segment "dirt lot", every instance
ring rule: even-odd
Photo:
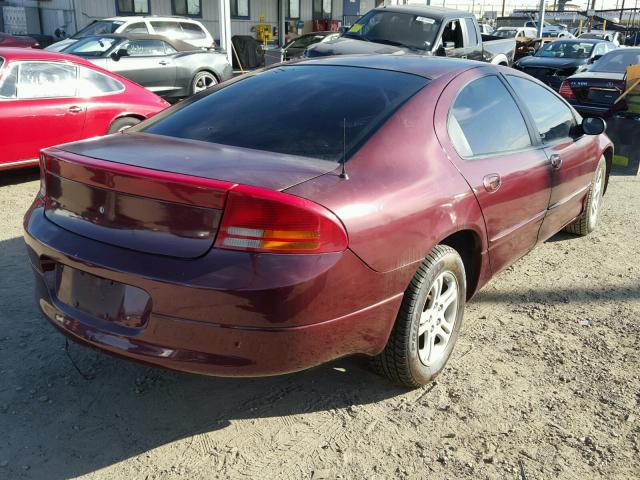
[[[637,177],[613,176],[600,229],[587,239],[558,235],[499,276],[469,304],[461,339],[446,372],[428,389],[405,391],[368,372],[360,360],[346,359],[298,374],[262,379],[219,379],[172,373],[119,360],[72,344],[70,354],[91,379],[83,379],[66,356],[64,339],[40,317],[32,299],[32,279],[21,236],[21,218],[39,185],[34,173],[0,174],[0,478],[60,479],[73,477],[121,479],[288,478],[407,478],[608,479],[640,478],[640,463],[640,181]]]

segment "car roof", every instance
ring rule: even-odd
[[[180,40],[170,38],[165,36],[152,34],[128,34],[124,33],[120,34],[108,34],[88,36],[83,38],[82,40],[90,38],[112,38],[126,40],[162,40],[169,44],[178,51],[188,51],[201,50],[200,48]]]
[[[8,61],[25,60],[40,61],[67,61],[82,65],[92,66],[92,63],[80,57],[75,56],[62,53],[38,49],[5,47],[4,48],[0,46],[0,57],[2,57]]]
[[[441,57],[427,57],[415,55],[403,55],[386,54],[382,55],[344,55],[303,59],[290,64],[293,65],[313,65],[336,66],[345,66],[393,71],[421,76],[433,80],[439,77],[456,73],[460,73],[471,68],[485,67],[489,64],[469,60]]]
[[[119,21],[126,22],[137,21],[145,19],[151,20],[170,21],[174,20],[185,21],[196,23],[200,23],[197,20],[182,16],[168,16],[146,15],[141,15],[137,16],[120,16],[110,17],[102,19],[96,21]]]
[[[424,7],[413,5],[399,5],[397,6],[387,6],[379,7],[373,10],[398,12],[419,15],[427,16],[436,20],[442,20],[450,18],[457,18],[472,17],[471,13],[457,10],[440,7]]]

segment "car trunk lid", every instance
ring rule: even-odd
[[[116,135],[96,141],[79,142],[43,151],[43,185],[45,192],[45,215],[50,221],[74,233],[109,244],[149,253],[185,258],[196,258],[206,253],[212,246],[217,232],[228,191],[240,184],[252,185],[273,190],[282,190],[336,168],[336,163],[179,139],[137,133]]]
[[[591,76],[582,78],[578,76],[568,79],[569,84],[579,102],[583,104],[587,104],[600,105],[610,107],[625,89],[626,83],[623,75],[607,74],[609,75],[599,75],[591,74]]]

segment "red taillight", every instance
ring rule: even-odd
[[[249,251],[279,253],[323,253],[344,251],[348,244],[348,238],[345,230],[339,220],[332,212],[313,202],[288,194],[250,186],[238,186],[229,192],[221,223],[215,243],[216,248]]]
[[[564,80],[566,81],[563,81],[559,90],[559,94],[564,98],[573,100],[577,99],[568,81]]]

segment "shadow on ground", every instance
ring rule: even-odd
[[[33,300],[30,268],[22,238],[0,242],[0,264],[3,274],[0,278],[0,373],[3,379],[0,395],[0,421],[4,425],[0,462],[9,462],[0,472],[0,477],[64,479],[86,474],[142,454],[159,446],[198,434],[223,431],[233,420],[282,417],[372,403],[406,392],[368,371],[362,359],[346,359],[300,373],[276,377],[253,379],[225,379],[176,373],[128,362],[70,343],[69,353],[83,373],[89,373],[92,379],[86,380],[78,373],[65,353],[65,340],[39,313]]]
[[[36,180],[38,180],[39,176],[39,169],[36,165],[36,167],[30,167],[12,170],[2,171],[0,173],[0,187],[10,185],[14,185]]]

